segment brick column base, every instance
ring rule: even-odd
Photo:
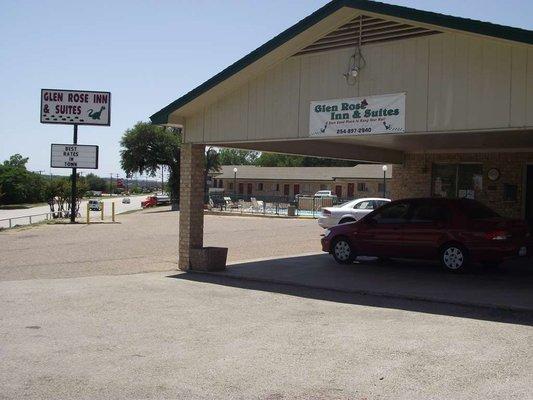
[[[191,267],[191,249],[203,248],[203,228],[204,212],[203,208],[204,196],[204,165],[205,149],[204,145],[194,145],[185,143],[181,145],[180,168],[180,203],[179,226],[179,255],[178,266],[180,270],[189,270]]]

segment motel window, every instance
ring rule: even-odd
[[[275,191],[278,192],[280,191],[280,185],[281,184],[277,183],[275,185]]]
[[[261,183],[258,183],[257,188],[258,191],[263,191],[263,183],[259,182]]]
[[[432,170],[432,194],[434,197],[455,198],[466,198],[475,199],[481,193],[482,187],[482,179],[483,169],[481,164],[434,164]]]
[[[230,182],[229,185],[229,189],[232,190],[233,190],[233,183]]]
[[[217,187],[222,188],[223,188],[223,180],[220,179],[219,182],[219,186]]]
[[[367,192],[368,190],[368,188],[366,182],[359,182],[357,185],[357,190],[360,192]]]

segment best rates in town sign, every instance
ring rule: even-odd
[[[94,145],[64,144],[51,144],[51,168],[71,168],[94,169],[98,169],[98,146]]]

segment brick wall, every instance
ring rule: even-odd
[[[524,217],[524,198],[526,163],[533,163],[533,153],[516,152],[514,153],[474,153],[452,154],[407,154],[403,165],[394,165],[394,174],[391,184],[391,194],[393,199],[412,197],[431,197],[433,163],[481,163],[483,172],[482,189],[475,197],[501,214],[509,217],[520,218]],[[504,199],[504,188],[505,184],[517,186],[517,196],[515,201],[509,201]],[[487,176],[487,172],[493,168],[497,168],[500,172],[500,178],[494,182],[490,181]]]

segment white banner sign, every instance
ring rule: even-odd
[[[67,90],[41,89],[41,123],[62,124],[95,125],[110,126],[110,120],[111,92],[99,92],[75,90]]]
[[[70,168],[93,169],[98,169],[98,146],[94,145],[62,144],[51,144],[51,168]]]
[[[346,136],[405,132],[405,93],[400,93],[353,98],[318,101],[312,101],[310,107],[310,137],[335,136]]]

